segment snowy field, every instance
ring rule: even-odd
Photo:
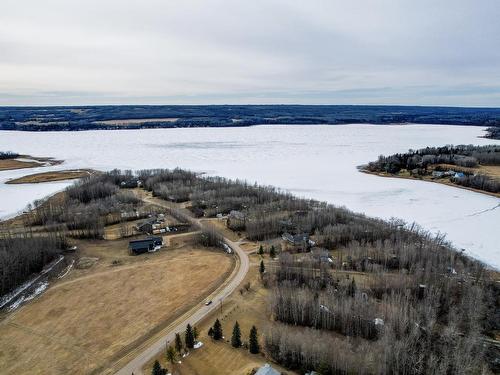
[[[399,217],[409,222],[416,222],[430,231],[445,233],[455,246],[495,267],[500,268],[500,249],[497,238],[500,227],[500,199],[465,190],[427,182],[377,177],[358,172],[356,166],[376,159],[379,154],[390,154],[428,146],[452,144],[486,144],[499,142],[480,138],[485,129],[474,127],[427,125],[377,125],[303,126],[262,126],[239,128],[195,128],[70,132],[0,132],[0,149],[36,156],[49,156],[66,161],[56,167],[0,172],[0,217],[6,217],[23,209],[28,203],[64,188],[68,184],[64,182],[30,185],[4,185],[7,179],[41,171],[75,168],[113,169],[184,168],[232,178],[239,178],[280,187],[301,196],[314,198],[345,206],[352,210],[383,218]]]

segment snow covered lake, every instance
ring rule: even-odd
[[[500,268],[500,248],[498,242],[500,226],[500,200],[494,197],[434,183],[379,177],[358,172],[357,166],[376,159],[380,154],[390,154],[424,147],[451,144],[490,144],[499,142],[478,137],[484,134],[484,129],[476,127],[429,125],[363,125],[319,126],[298,125],[294,126],[260,126],[240,128],[195,128],[69,132],[24,132],[0,131],[0,150],[40,156],[47,156],[65,160],[63,164],[54,167],[0,172],[0,217],[6,217],[23,209],[28,203],[64,188],[68,183],[64,182],[30,185],[4,185],[6,179],[43,171],[73,168],[93,168],[101,170],[119,169],[182,168],[272,185],[289,190],[297,195],[314,198],[345,206],[352,210],[383,218],[399,217],[409,222],[414,221],[430,231],[445,233],[455,246],[495,267]]]

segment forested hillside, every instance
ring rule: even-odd
[[[249,126],[259,124],[338,124],[361,123],[385,124],[402,123],[437,124],[466,125],[496,127],[500,126],[500,108],[421,107],[411,106],[389,106],[305,105],[222,105],[190,106],[151,106],[127,105],[123,106],[40,107],[0,107],[0,130],[52,131],[59,130],[122,129],[188,127],[212,127]]]

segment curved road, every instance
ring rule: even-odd
[[[138,375],[142,374],[142,367],[150,360],[165,349],[166,342],[173,342],[175,338],[175,334],[184,332],[187,324],[195,325],[214,310],[220,307],[220,303],[232,293],[244,279],[249,269],[249,258],[245,251],[240,247],[239,243],[230,240],[224,236],[224,242],[231,247],[240,260],[236,274],[233,272],[230,281],[223,284],[222,289],[218,290],[212,298],[213,303],[208,306],[203,305],[190,316],[177,324],[173,328],[144,350],[116,373],[116,375]],[[166,202],[145,198],[146,201],[162,206],[168,209],[175,209]],[[183,214],[190,221],[195,225],[202,228],[207,226],[201,220],[193,218]]]

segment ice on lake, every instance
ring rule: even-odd
[[[500,252],[497,233],[500,228],[500,199],[490,196],[434,183],[379,177],[358,172],[357,166],[376,159],[380,154],[387,154],[425,147],[452,144],[487,144],[500,142],[481,138],[485,129],[477,127],[431,125],[313,125],[278,126],[274,125],[237,128],[194,128],[69,132],[22,132],[6,131],[0,132],[0,149],[36,156],[47,156],[65,160],[63,164],[54,167],[32,170],[0,172],[0,216],[10,215],[24,208],[29,202],[64,188],[67,182],[32,185],[4,185],[6,179],[38,171],[70,168],[123,169],[173,168],[178,167],[277,186],[301,196],[314,198],[345,206],[352,210],[383,218],[399,217],[409,222],[416,222],[426,229],[446,234],[456,247],[500,269]]]

